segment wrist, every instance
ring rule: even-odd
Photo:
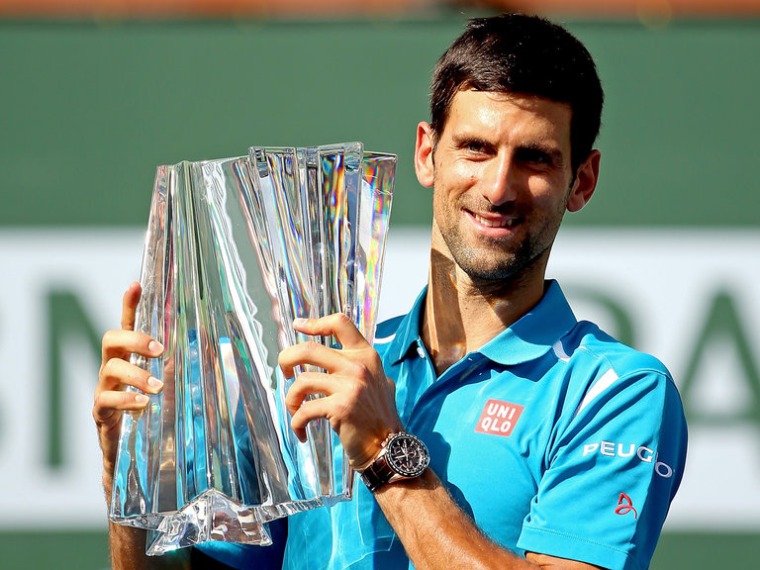
[[[430,460],[429,453],[424,443],[414,435],[402,431],[389,434],[381,444],[381,448],[374,458],[361,468],[357,469],[362,480],[372,493],[388,484],[420,477],[428,467]]]
[[[403,431],[401,428],[397,430],[390,430],[381,437],[374,440],[359,461],[351,460],[351,467],[356,471],[360,473],[373,463],[382,452],[386,441],[393,433],[397,433]]]

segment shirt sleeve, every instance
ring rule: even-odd
[[[687,430],[681,400],[675,385],[667,372],[656,368],[641,370],[618,377],[612,369],[601,374],[581,398],[569,420],[557,425],[545,459],[545,469],[517,545],[527,551],[582,561],[611,569],[642,569],[648,567],[671,502],[680,484],[686,457]]]

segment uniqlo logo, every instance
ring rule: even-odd
[[[491,399],[486,404],[475,428],[476,432],[502,436],[510,436],[514,427],[518,420],[524,408],[523,406],[517,404]]]

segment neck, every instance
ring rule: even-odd
[[[544,293],[544,277],[543,264],[534,271],[529,271],[517,278],[495,282],[476,282],[462,272],[448,256],[433,249],[431,256],[431,263],[427,295],[422,326],[422,338],[433,360],[436,370],[439,375],[466,354],[481,347],[520,318],[539,302]]]

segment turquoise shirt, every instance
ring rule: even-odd
[[[521,555],[527,550],[614,568],[647,568],[671,501],[682,478],[686,452],[686,426],[680,398],[668,371],[657,359],[620,344],[592,324],[576,320],[557,282],[549,282],[544,298],[533,310],[478,350],[469,354],[438,377],[419,335],[424,292],[408,315],[384,323],[378,328],[376,344],[388,376],[395,380],[397,408],[407,429],[425,441],[431,453],[431,466],[460,506],[493,541]],[[370,493],[358,482],[354,501],[290,517],[285,568],[296,570],[338,568],[406,568],[410,565],[401,545]]]
[[[588,322],[577,322],[557,282],[550,281],[540,303],[505,331],[437,376],[419,334],[425,292],[419,297],[410,313],[379,325],[375,344],[388,376],[396,382],[396,403],[406,429],[424,440],[431,453],[431,466],[458,504],[494,542],[521,555],[529,551],[582,561],[612,569],[647,569],[669,507],[682,478],[686,453],[687,432],[680,396],[666,368],[657,359],[624,346]],[[402,545],[369,492],[357,479],[354,500],[290,517],[284,567],[289,570],[362,569],[403,569],[411,567]]]

